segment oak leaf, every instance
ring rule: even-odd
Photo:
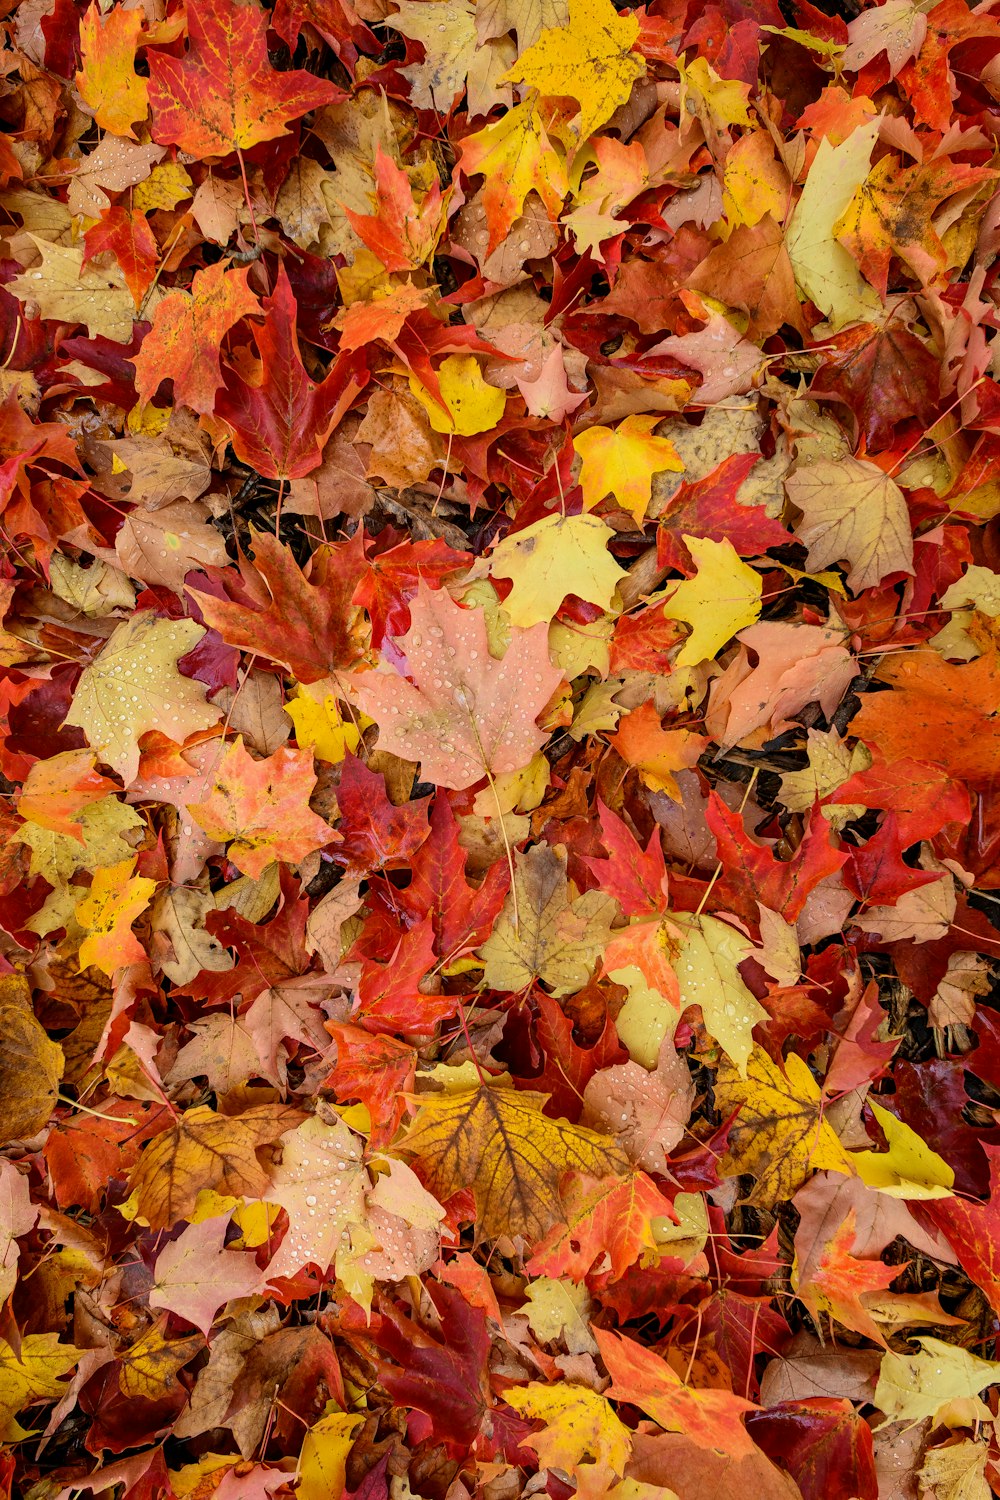
[[[729,1135],[729,1148],[721,1167],[729,1175],[747,1173],[757,1179],[748,1201],[767,1207],[790,1197],[812,1171],[824,1169],[853,1175],[855,1167],[829,1123],[823,1118],[821,1092],[805,1062],[794,1052],[786,1059],[784,1074],[761,1047],[752,1049],[744,1078],[733,1063],[723,1061],[716,1086],[717,1107],[725,1116],[739,1110]]]
[[[488,939],[479,950],[485,964],[484,981],[490,988],[513,992],[525,990],[538,979],[557,997],[575,993],[586,984],[598,959],[609,939],[611,924],[617,912],[616,899],[597,890],[572,898],[567,880],[565,860],[549,845],[540,844],[517,854],[513,887]]]
[[[264,1195],[269,1182],[268,1174],[257,1159],[256,1150],[273,1141],[300,1122],[302,1113],[291,1105],[265,1104],[251,1106],[240,1115],[223,1116],[204,1104],[188,1108],[173,1125],[148,1144],[130,1178],[130,1186],[136,1197],[137,1212],[155,1229],[166,1229],[191,1215],[200,1191],[209,1189],[235,1197]]]
[[[174,145],[198,158],[226,155],[287,134],[287,122],[342,97],[339,88],[303,70],[278,73],[271,67],[267,53],[265,13],[254,4],[238,5],[229,0],[190,0],[186,10],[189,46],[185,57],[177,59],[152,48],[149,53],[149,98],[153,116],[152,137],[163,144]]]
[[[258,880],[270,863],[277,860],[297,863],[336,837],[334,830],[307,805],[317,782],[312,754],[282,747],[271,756],[256,760],[248,754],[240,735],[229,748],[214,773],[205,800],[187,805],[189,813],[212,839],[229,843],[229,856],[245,873]]]
[[[379,724],[380,747],[421,764],[423,778],[456,789],[472,786],[484,777],[522,769],[545,740],[535,721],[561,679],[561,672],[549,662],[546,628],[540,624],[529,630],[515,629],[505,655],[499,661],[491,655],[483,610],[460,608],[445,590],[431,590],[422,579],[410,606],[411,626],[396,642],[405,659],[406,676],[385,667],[353,678],[354,696],[364,712]]]
[[[598,1176],[627,1171],[626,1155],[612,1138],[541,1114],[545,1096],[500,1086],[483,1087],[436,1096],[419,1095],[420,1112],[399,1147],[415,1158],[429,1187],[441,1199],[464,1187],[472,1187],[477,1203],[477,1232],[488,1239],[503,1235],[522,1236],[532,1244],[562,1215],[558,1184],[570,1169]]]

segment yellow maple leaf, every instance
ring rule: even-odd
[[[81,66],[75,80],[81,99],[93,113],[97,124],[114,135],[135,138],[134,123],[145,119],[148,112],[148,81],[135,73],[135,55],[144,19],[143,10],[114,7],[103,15],[98,4],[91,4],[80,23],[80,44]]]
[[[681,1008],[696,1004],[700,1006],[707,1030],[723,1049],[742,1077],[746,1077],[748,1059],[753,1050],[752,1031],[754,1026],[768,1018],[768,1012],[757,1002],[739,974],[738,965],[756,952],[754,945],[728,924],[710,916],[691,917],[677,913],[673,919],[684,935],[681,947],[674,963],[679,983]]]
[[[490,561],[491,576],[512,579],[514,587],[502,605],[514,625],[525,628],[551,620],[567,595],[572,594],[607,610],[616,586],[625,573],[606,550],[612,531],[600,518],[591,515],[569,516],[552,515],[538,521],[500,542],[493,550]]]
[[[348,752],[354,752],[360,742],[362,729],[372,722],[362,714],[356,713],[357,722],[342,718],[336,694],[330,691],[329,680],[298,686],[294,695],[287,700],[284,706],[295,727],[295,738],[299,748],[312,750],[317,758],[332,764],[340,763]]]
[[[66,1391],[60,1379],[78,1362],[82,1351],[70,1344],[61,1344],[56,1333],[23,1335],[17,1353],[5,1340],[0,1340],[0,1437],[5,1441],[17,1441],[26,1435],[13,1419],[25,1407],[59,1399]]]
[[[749,87],[739,81],[721,77],[704,58],[696,58],[688,67],[680,66],[682,94],[682,109],[706,117],[712,125],[740,125],[748,127],[752,124],[748,109]]]
[[[662,419],[661,415],[630,415],[614,429],[599,425],[589,428],[573,439],[574,450],[582,460],[580,479],[586,509],[590,510],[610,493],[622,509],[632,513],[638,525],[642,524],[651,495],[652,475],[662,471],[682,472],[684,466],[673,445],[668,439],[653,435],[653,430]]]
[[[541,1114],[546,1095],[497,1086],[487,1086],[431,1096],[420,1095],[420,1113],[400,1147],[420,1161],[422,1179],[440,1200],[463,1188],[472,1188],[476,1198],[478,1230],[486,1237],[521,1236],[533,1244],[563,1213],[559,1190],[564,1173],[573,1170],[601,1176],[628,1171],[624,1150],[609,1136]]]
[[[514,992],[526,989],[538,978],[558,997],[575,993],[587,983],[595,964],[609,938],[611,924],[618,912],[615,899],[595,889],[571,900],[564,862],[550,845],[539,844],[518,855],[513,890],[509,895],[491,934],[479,951],[485,962],[484,982],[493,989]]]
[[[152,879],[133,875],[136,860],[132,857],[114,865],[102,867],[95,872],[89,893],[75,907],[76,919],[87,934],[78,952],[81,971],[93,965],[109,976],[128,964],[141,961],[146,955],[145,949],[131,930],[132,924],[148,905],[156,884]]]
[[[546,96],[570,96],[580,104],[579,129],[580,139],[587,139],[626,102],[636,81],[645,74],[645,61],[631,50],[640,30],[638,20],[630,14],[619,15],[610,0],[569,0],[567,27],[546,28],[502,80],[529,84]]]
[[[856,129],[839,145],[834,148],[826,137],[821,141],[798,202],[789,221],[785,244],[798,286],[828,318],[835,331],[850,322],[874,318],[881,305],[877,293],[864,280],[855,261],[835,236],[834,228],[868,174],[870,158],[879,129],[878,119]]]
[[[979,1399],[979,1392],[1000,1379],[1000,1363],[981,1359],[964,1349],[934,1337],[918,1337],[920,1353],[912,1355],[888,1352],[883,1357],[873,1402],[884,1414],[883,1427],[893,1422],[918,1423],[935,1416],[944,1407],[956,1402],[969,1403],[958,1425],[971,1425],[974,1420],[992,1421],[987,1406]]]
[[[564,161],[549,139],[536,104],[529,99],[508,111],[500,120],[465,138],[459,148],[461,170],[468,176],[482,174],[485,178],[482,200],[489,233],[487,256],[504,240],[514,222],[520,215],[529,192],[536,192],[554,221],[570,188]]]
[[[913,1200],[926,1200],[951,1196],[955,1178],[954,1170],[908,1125],[871,1098],[867,1102],[887,1139],[889,1150],[882,1152],[867,1150],[853,1153],[852,1158],[859,1176],[870,1187],[891,1197]]]
[[[546,1422],[544,1429],[525,1438],[523,1442],[537,1453],[541,1464],[547,1468],[559,1468],[574,1477],[582,1467],[594,1466],[616,1476],[622,1475],[631,1453],[631,1435],[605,1397],[582,1385],[566,1383],[552,1385],[532,1381],[528,1385],[508,1390],[505,1394],[506,1402],[523,1415]]]
[[[733,1062],[724,1061],[719,1070],[715,1089],[716,1105],[724,1117],[739,1111],[729,1135],[729,1149],[720,1169],[727,1175],[748,1173],[758,1179],[748,1201],[766,1208],[790,1197],[812,1171],[826,1169],[854,1176],[855,1164],[822,1114],[820,1090],[806,1063],[794,1052],[786,1059],[784,1074],[763,1049],[755,1046],[747,1062],[745,1078]]]
[[[336,1412],[319,1419],[305,1434],[298,1463],[298,1483],[295,1493],[299,1500],[325,1500],[343,1493],[346,1483],[346,1461],[358,1429],[364,1423],[360,1415]]]
[[[150,611],[141,611],[117,626],[97,658],[83,671],[64,723],[82,729],[100,760],[113,767],[127,784],[137,777],[139,762],[138,738],[147,730],[157,729],[180,744],[190,733],[215,725],[221,716],[219,708],[207,702],[205,685],[178,672],[177,662],[203,640],[205,629],[193,621],[158,618]]]
[[[504,392],[486,382],[474,355],[451,354],[445,359],[436,372],[445,410],[417,378],[411,374],[409,380],[411,392],[427,413],[432,429],[438,433],[469,436],[494,428],[503,416],[506,399]]]
[[[668,597],[663,607],[664,617],[691,625],[692,632],[677,657],[677,666],[694,666],[711,659],[738,631],[756,623],[761,611],[762,585],[760,576],[741,560],[731,542],[686,536],[682,539],[698,565],[696,576],[679,584]]]

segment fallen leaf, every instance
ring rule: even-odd
[[[450,1094],[421,1096],[418,1118],[402,1140],[401,1147],[418,1161],[423,1176],[438,1197],[446,1197],[460,1187],[471,1187],[475,1193],[481,1233],[489,1236],[499,1232],[522,1236],[530,1243],[537,1240],[561,1215],[558,1186],[565,1172],[575,1170],[598,1176],[625,1169],[626,1157],[613,1138],[542,1115],[540,1108],[543,1096],[507,1088],[485,1087]]]

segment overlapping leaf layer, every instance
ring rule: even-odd
[[[1000,384],[996,381],[1000,12],[960,0],[710,0],[276,0],[25,0],[5,7],[0,165],[0,1495],[119,1500],[519,1500],[705,1500],[984,1500],[999,1483],[1000,1158]]]

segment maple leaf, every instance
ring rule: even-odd
[[[376,152],[374,214],[361,215],[345,207],[345,213],[353,229],[390,273],[417,269],[433,255],[442,230],[445,205],[438,183],[434,182],[418,208],[414,199],[412,185],[408,176],[379,145]]]
[[[363,1423],[362,1416],[336,1412],[322,1418],[310,1427],[303,1440],[298,1469],[297,1494],[300,1500],[328,1500],[329,1496],[344,1492],[346,1483],[346,1463],[358,1429]]]
[[[701,1389],[689,1386],[653,1351],[621,1335],[595,1328],[594,1333],[602,1359],[613,1381],[609,1391],[611,1398],[635,1404],[667,1431],[682,1432],[700,1446],[720,1450],[736,1460],[754,1451],[754,1446],[741,1419],[744,1412],[755,1410],[753,1403],[726,1390]]]
[[[626,1170],[626,1156],[612,1138],[567,1122],[549,1119],[540,1112],[544,1096],[494,1085],[437,1096],[419,1095],[420,1112],[399,1147],[417,1159],[424,1179],[439,1197],[446,1197],[461,1187],[471,1187],[476,1196],[478,1233],[488,1238],[502,1234],[521,1235],[532,1244],[562,1215],[558,1187],[565,1172],[575,1170],[599,1176]]]
[[[365,362],[352,353],[339,356],[321,383],[315,384],[308,376],[301,359],[297,331],[298,310],[284,264],[278,268],[274,292],[263,300],[264,323],[253,331],[261,364],[260,379],[248,379],[236,366],[225,370],[225,384],[215,398],[214,415],[226,425],[237,457],[265,477],[284,480],[301,478],[319,466],[328,437],[368,381]]]
[[[490,575],[513,580],[513,587],[502,603],[515,626],[530,627],[550,620],[570,593],[606,609],[610,607],[612,595],[624,572],[606,550],[611,531],[603,520],[592,515],[561,516],[549,516],[509,536],[494,547],[490,559]]]
[[[110,976],[117,970],[131,963],[141,962],[145,956],[145,949],[131,930],[133,921],[146,909],[156,885],[154,880],[134,875],[135,857],[114,865],[102,867],[95,872],[89,894],[75,908],[76,919],[86,934],[79,951],[80,969],[94,965]]]
[[[894,572],[913,572],[913,542],[905,499],[895,482],[872,463],[848,457],[837,460],[819,460],[799,468],[785,481],[790,500],[804,515],[795,532],[808,549],[807,567],[816,570],[845,559],[851,564],[847,581],[854,594],[875,585]]]
[[[567,26],[545,29],[504,77],[513,81],[527,83],[545,95],[569,95],[580,104],[578,128],[581,139],[587,138],[627,100],[635,83],[646,72],[643,59],[630,51],[640,29],[636,17],[619,15],[609,0],[569,0]]]
[[[905,165],[889,154],[875,164],[835,227],[835,233],[854,257],[868,280],[885,299],[891,258],[895,253],[925,286],[948,266],[948,254],[933,226],[933,219],[948,198],[982,185],[996,174],[989,168],[960,165],[953,160]]]
[[[0,1105],[4,1111],[1,1132],[4,1140],[29,1139],[44,1127],[52,1114],[65,1065],[64,1049],[49,1038],[32,1011],[30,986],[21,974],[0,974]]]
[[[189,1224],[177,1238],[166,1245],[157,1257],[154,1268],[154,1284],[149,1296],[150,1306],[167,1309],[208,1335],[220,1307],[232,1299],[247,1296],[260,1288],[262,1277],[253,1255],[223,1248],[230,1216],[224,1215]]]
[[[136,73],[134,61],[144,18],[140,11],[116,7],[104,14],[96,4],[92,3],[80,21],[81,70],[76,74],[76,83],[82,100],[93,112],[97,125],[114,135],[135,138],[134,124],[145,120],[148,110],[147,80]]]
[[[484,982],[493,989],[516,992],[527,989],[535,979],[542,981],[555,997],[571,994],[583,987],[608,940],[616,909],[614,898],[593,890],[571,900],[564,860],[549,846],[539,845],[517,855],[513,886],[490,936],[479,951],[484,961]]]
[[[758,1179],[749,1199],[755,1203],[772,1204],[789,1197],[811,1171],[824,1169],[852,1175],[855,1166],[821,1112],[821,1093],[806,1064],[794,1052],[786,1059],[784,1074],[759,1046],[750,1053],[744,1078],[734,1066],[724,1062],[719,1071],[716,1092],[718,1107],[725,1114],[740,1111],[729,1133],[730,1147],[722,1167],[727,1174],[747,1172]]]
[[[35,762],[24,781],[18,803],[19,814],[39,827],[74,838],[82,845],[84,841],[80,814],[115,790],[115,784],[96,771],[94,753],[89,751],[67,751]]]
[[[61,1343],[57,1333],[48,1332],[41,1334],[25,1334],[19,1341],[17,1350],[4,1340],[0,1340],[0,1426],[6,1440],[16,1440],[24,1435],[13,1418],[26,1407],[56,1400],[65,1394],[66,1388],[60,1381],[78,1362],[83,1352],[71,1344]]]
[[[229,272],[222,261],[196,273],[189,294],[171,292],[159,303],[150,332],[146,336],[135,360],[136,387],[142,401],[151,401],[163,379],[172,379],[175,399],[204,415],[213,413],[216,395],[223,382],[220,363],[222,339],[242,318],[260,311],[258,300],[248,286],[248,268],[238,268]]]
[[[477,361],[472,354],[452,354],[446,358],[436,372],[440,400],[430,393],[414,375],[410,375],[410,390],[423,407],[433,431],[466,437],[490,430],[500,422],[505,408],[505,394],[485,381]]]
[[[873,1401],[884,1414],[885,1422],[920,1422],[927,1418],[934,1418],[941,1409],[951,1403],[968,1402],[976,1414],[987,1409],[978,1398],[980,1392],[997,1381],[1000,1370],[1000,1363],[981,1359],[960,1347],[930,1336],[921,1336],[915,1340],[920,1346],[919,1353],[911,1355],[888,1352],[883,1356]]]
[[[798,286],[828,316],[835,331],[858,319],[873,320],[878,310],[878,297],[862,278],[856,262],[837,238],[836,227],[858,187],[867,177],[871,155],[878,132],[877,120],[858,126],[837,146],[824,136],[812,163],[802,193],[789,221],[785,243]]]
[[[548,1468],[558,1468],[573,1476],[580,1476],[581,1467],[595,1466],[599,1474],[623,1475],[631,1450],[631,1436],[605,1397],[582,1385],[567,1384],[550,1386],[541,1381],[507,1390],[505,1400],[516,1410],[545,1423],[543,1429],[524,1439],[524,1443],[537,1452],[540,1462]]]
[[[189,47],[183,59],[172,58],[153,48],[149,53],[149,99],[153,116],[152,131],[155,141],[176,146],[195,157],[223,156],[287,134],[287,122],[342,97],[340,89],[301,70],[280,74],[271,68],[267,55],[265,14],[254,4],[238,5],[229,0],[192,0],[186,9]]]
[[[234,599],[191,587],[191,592],[206,623],[219,632],[227,643],[257,651],[285,664],[300,681],[307,684],[325,679],[339,668],[349,665],[358,653],[350,634],[356,615],[351,599],[361,561],[352,547],[323,547],[313,554],[308,577],[301,571],[290,548],[283,546],[271,532],[251,532],[253,560],[241,556],[239,580],[234,580],[231,570],[210,569],[211,581],[228,585]]]
[[[255,1105],[234,1116],[223,1116],[205,1105],[196,1105],[184,1111],[173,1125],[147,1144],[129,1180],[139,1214],[155,1229],[166,1229],[192,1214],[199,1192],[208,1189],[234,1196],[262,1196],[270,1179],[255,1155],[257,1149],[273,1141],[301,1120],[301,1110],[278,1103]]]
[[[539,625],[527,630],[514,629],[505,655],[499,661],[491,655],[483,611],[458,607],[445,590],[432,590],[421,580],[410,607],[411,629],[396,642],[406,662],[407,677],[385,668],[353,678],[354,696],[365,713],[379,724],[381,746],[404,758],[421,762],[423,778],[454,788],[470,787],[486,776],[522,769],[546,738],[534,721],[562,678],[549,661],[546,629]]]
[[[486,179],[482,197],[489,233],[487,255],[496,250],[522,212],[528,193],[536,191],[552,220],[557,217],[569,187],[565,165],[546,132],[536,104],[529,99],[511,109],[498,121],[463,139],[460,146],[459,166],[466,176],[481,175]]]
[[[310,853],[337,838],[335,832],[307,805],[317,781],[311,753],[280,748],[267,758],[255,760],[245,749],[242,736],[238,736],[214,771],[203,802],[186,804],[193,819],[217,842],[229,842],[228,856],[247,874],[257,880],[275,859],[298,863]]]
[[[612,1176],[600,1179],[577,1173],[562,1190],[566,1222],[554,1225],[536,1247],[525,1268],[533,1275],[567,1276],[577,1283],[608,1266],[612,1279],[620,1279],[644,1253],[658,1254],[657,1222],[671,1221],[675,1215],[671,1205],[645,1172],[633,1172],[624,1176]]]
[[[639,769],[643,782],[653,790],[663,792],[676,801],[680,800],[680,793],[673,773],[694,766],[709,743],[704,737],[685,729],[664,730],[652,699],[634,709],[621,720],[617,731],[608,741],[625,761]]]
[[[218,709],[206,701],[204,685],[178,672],[177,662],[201,641],[206,631],[194,621],[162,619],[149,611],[143,611],[118,624],[100,653],[81,675],[64,723],[81,728],[100,759],[117,771],[127,783],[133,780],[139,768],[139,737],[148,730],[159,729],[180,742],[193,733],[213,726],[221,716]]]
[[[573,438],[574,450],[582,460],[580,479],[586,509],[591,509],[608,494],[612,495],[621,508],[631,513],[640,527],[650,501],[653,474],[666,470],[676,472],[683,471],[683,464],[670,440],[652,434],[659,421],[656,416],[633,416],[626,418],[616,429],[595,425]]]
[[[687,279],[687,287],[711,296],[745,313],[749,319],[744,335],[750,340],[765,339],[786,324],[800,330],[804,327],[795,288],[795,279],[781,223],[766,213],[754,224],[738,224],[724,244],[713,249]],[[726,184],[731,191],[732,181],[727,164]]]
[[[892,693],[866,694],[849,728],[876,748],[887,762],[915,759],[942,767],[950,776],[975,788],[991,783],[1000,762],[1000,725],[992,708],[1000,691],[1000,660],[994,650],[967,664],[952,665],[930,650],[916,655],[902,655],[881,663],[877,679],[893,689]]]
[[[904,1268],[856,1258],[851,1252],[855,1243],[856,1215],[852,1210],[830,1239],[807,1279],[803,1279],[793,1265],[792,1286],[814,1318],[825,1312],[845,1326],[884,1345],[884,1338],[876,1322],[861,1300],[865,1294],[886,1289]]]
[[[710,659],[738,631],[753,624],[760,614],[762,589],[760,576],[740,560],[731,542],[684,535],[683,542],[696,562],[697,572],[694,578],[680,583],[667,597],[663,607],[664,617],[691,625],[691,633],[677,657],[677,666],[693,666]]]
[[[503,862],[491,865],[480,887],[472,886],[466,878],[465,853],[460,844],[458,824],[446,799],[437,797],[431,813],[430,834],[409,859],[411,874],[406,890],[394,892],[394,900],[415,921],[429,916],[433,923],[437,952],[449,959],[485,940],[493,927],[508,887],[509,874]]]
[[[61,246],[28,234],[41,256],[40,267],[12,279],[7,288],[15,295],[35,300],[41,317],[71,324],[83,324],[91,338],[103,336],[120,344],[127,344],[132,338],[136,309],[132,293],[126,283],[122,268],[114,263],[100,267],[91,264],[84,269],[84,247]],[[152,290],[145,310],[152,313],[161,298],[157,288]],[[99,213],[101,204],[93,204],[93,209]]]

